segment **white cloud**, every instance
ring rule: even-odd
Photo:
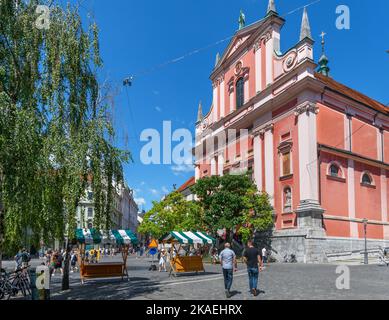
[[[170,193],[169,192],[168,188],[164,186],[162,188],[162,192],[166,194]]]
[[[158,195],[159,194],[158,190],[154,189],[150,189],[150,192],[154,195]]]
[[[143,198],[136,198],[134,199],[138,206],[145,206],[146,204],[146,200]]]
[[[193,172],[194,171],[194,167],[193,164],[182,164],[180,165],[176,165],[171,167],[172,170],[174,174],[175,175],[177,176],[182,174],[185,173]]]

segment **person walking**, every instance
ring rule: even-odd
[[[231,251],[231,247],[230,243],[226,243],[225,245],[225,249],[220,253],[219,258],[222,266],[224,279],[226,297],[229,298],[227,299],[231,298],[231,289],[233,281],[233,272],[238,270],[237,269],[237,264],[236,255],[232,249]]]
[[[22,265],[22,260],[23,250],[25,249],[20,249],[16,255],[14,256],[15,266],[15,270],[21,269]]]
[[[249,247],[245,250],[244,255],[244,259],[247,266],[248,275],[249,279],[249,283],[250,293],[254,295],[254,296],[258,296],[259,293],[258,288],[258,284],[259,272],[263,270],[263,265],[260,253],[258,249],[254,247],[253,242],[249,241],[247,245]]]
[[[219,257],[217,248],[215,247],[213,247],[211,253],[212,264],[216,265],[219,261]]]
[[[162,272],[162,270],[165,272],[167,272],[166,265],[167,260],[167,256],[165,251],[163,248],[160,255],[159,264],[159,272]]]
[[[74,251],[72,251],[71,258],[71,273],[75,273],[73,272],[77,271],[77,266],[76,268],[78,258],[77,253]]]
[[[51,250],[47,250],[46,254],[45,255],[45,265],[48,267],[50,267],[51,260],[51,256],[52,254]]]
[[[267,262],[267,250],[265,246],[262,250],[262,260],[265,265]]]

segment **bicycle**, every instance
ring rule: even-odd
[[[298,262],[296,256],[293,254],[290,255],[290,259],[288,255],[289,254],[286,254],[283,259],[283,262],[286,263],[296,263]]]
[[[4,269],[1,270],[0,281],[0,300],[2,300],[6,298],[6,300],[9,300],[11,297],[16,295],[18,291],[18,289],[12,285],[12,284],[9,280],[9,276]]]
[[[20,291],[24,297],[31,296],[31,282],[28,274],[28,270],[29,266],[26,267],[17,269],[15,272],[8,274],[3,269],[1,273],[0,288],[0,299],[7,297],[7,301],[12,297],[16,296]]]
[[[26,267],[16,270],[13,274],[11,274],[10,280],[12,281],[12,285],[16,287],[20,291],[21,291],[24,297],[31,295],[31,283],[29,275],[28,270],[30,266],[26,266]]]

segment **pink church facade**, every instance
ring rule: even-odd
[[[389,247],[389,108],[374,100],[333,80],[328,74],[327,59],[323,52],[319,69],[313,58],[314,44],[310,31],[308,15],[304,12],[299,42],[285,53],[280,52],[281,30],[285,22],[276,12],[274,2],[270,0],[267,16],[258,22],[238,30],[223,55],[217,61],[211,76],[213,87],[213,102],[208,114],[204,116],[200,107],[196,129],[196,180],[206,176],[228,174],[250,170],[259,190],[268,193],[274,209],[274,228],[273,249],[281,255],[295,253],[299,261],[310,262],[329,261],[332,256],[354,253],[362,249],[364,236],[364,219],[367,219],[367,235],[370,247]],[[230,134],[234,129],[239,133],[235,136]]]

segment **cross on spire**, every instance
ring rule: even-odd
[[[320,36],[322,39],[321,43],[322,47],[322,54],[320,58],[318,63],[319,65],[318,73],[328,77],[330,72],[330,68],[328,66],[329,61],[325,54],[325,36],[326,34],[323,30],[322,32],[320,35]]]
[[[325,38],[326,34],[323,30],[321,34],[320,35],[320,36],[322,39],[321,43],[322,45],[322,52],[324,55],[325,49],[325,41],[324,36]]]

